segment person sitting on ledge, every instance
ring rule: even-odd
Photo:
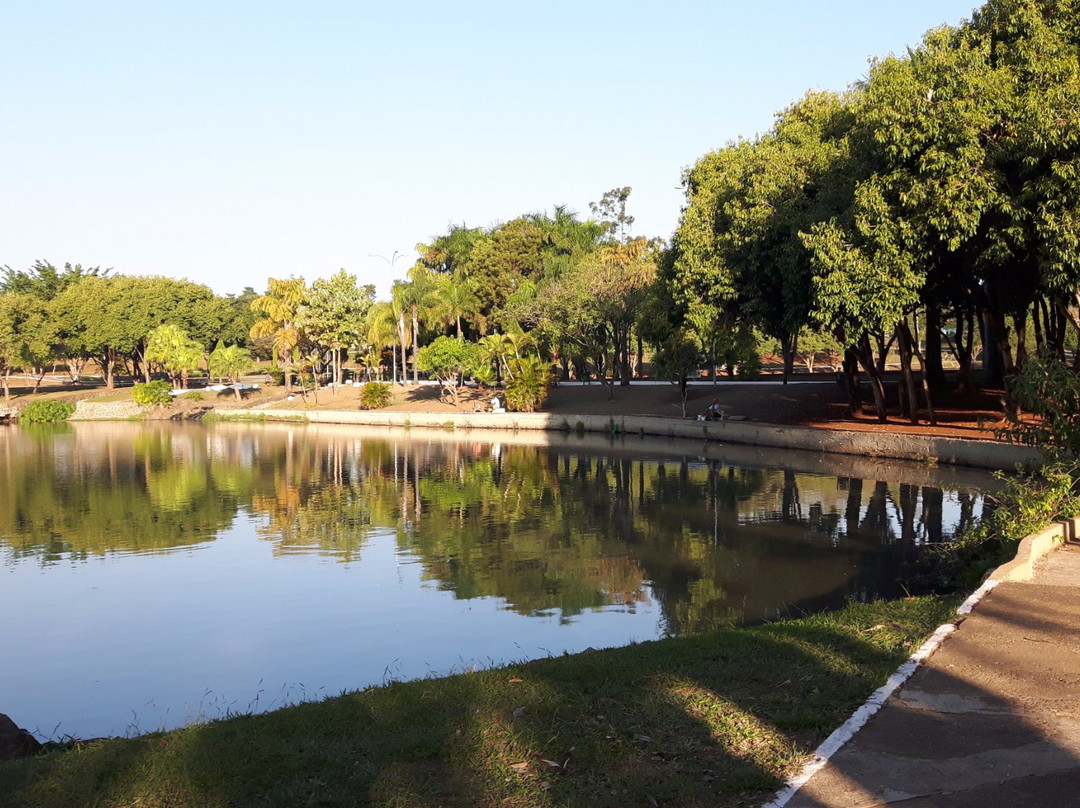
[[[715,397],[713,401],[701,416],[699,416],[699,420],[713,421],[722,420],[724,419],[724,411],[718,399]]]

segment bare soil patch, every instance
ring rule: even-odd
[[[849,416],[845,389],[830,375],[801,376],[786,386],[771,380],[750,382],[720,381],[715,384],[693,384],[688,391],[685,417],[691,418],[704,411],[716,397],[727,415],[757,422],[888,433],[903,433],[974,439],[994,439],[994,429],[1004,426],[1001,390],[983,389],[962,394],[951,387],[935,391],[936,425],[928,424],[925,409],[917,426],[900,417],[893,401],[887,423],[879,423],[869,403],[854,417]],[[643,415],[683,418],[679,389],[674,384],[640,384],[607,386],[596,382],[588,385],[564,384],[553,387],[542,411],[562,415]],[[244,392],[239,402],[232,391],[196,390],[189,396],[178,396],[171,407],[155,409],[148,417],[160,419],[196,418],[210,409],[360,410],[360,387],[323,388],[316,392],[294,390],[291,395],[281,387],[268,386]],[[485,409],[493,396],[503,397],[502,392],[483,388],[464,388],[456,406],[443,398],[437,385],[395,386],[389,411],[439,413],[470,412]],[[20,409],[38,396],[71,401],[86,399],[105,401],[130,400],[130,389],[76,388],[53,385],[33,394],[29,388],[14,389],[12,398],[0,405]]]

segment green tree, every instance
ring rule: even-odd
[[[181,387],[186,389],[188,374],[198,368],[203,358],[203,347],[189,337],[183,329],[173,324],[164,324],[151,331],[147,339],[145,354],[146,361],[158,364],[169,374],[170,382],[174,388]]]
[[[417,364],[421,370],[433,373],[439,381],[444,394],[454,406],[458,406],[460,390],[467,374],[471,373],[480,360],[477,344],[443,335],[438,337],[430,344],[420,349],[417,358]]]
[[[87,276],[107,277],[112,270],[102,270],[98,267],[84,268],[79,264],[66,263],[61,271],[48,262],[39,260],[29,269],[21,272],[5,266],[2,271],[3,279],[0,283],[0,292],[20,292],[30,294],[43,300],[51,300],[58,296],[63,290]]]
[[[620,242],[626,242],[630,236],[630,231],[635,220],[633,216],[627,214],[627,201],[632,190],[629,186],[609,190],[603,194],[600,202],[590,202],[590,211],[600,224],[608,238]]]
[[[356,276],[347,273],[342,269],[326,280],[320,279],[313,282],[310,292],[298,312],[298,321],[302,329],[315,342],[329,351],[331,356],[332,374],[335,389],[343,383],[342,362],[348,350],[357,351],[365,339],[367,314],[374,302],[375,290],[373,285],[358,286]]]
[[[23,292],[0,293],[0,378],[2,382],[4,398],[10,399],[10,377],[16,369],[40,369],[35,374],[39,384],[47,362],[54,356],[56,332],[45,301],[31,294]]]
[[[480,299],[467,284],[458,282],[449,276],[438,276],[434,282],[434,286],[428,299],[431,305],[431,315],[435,321],[447,326],[454,325],[457,338],[464,338],[462,320],[480,320]]]
[[[687,331],[680,329],[667,337],[660,345],[653,358],[653,372],[659,378],[667,378],[677,385],[680,395],[682,417],[686,417],[686,407],[689,379],[697,374],[702,362],[702,356],[699,342]]]
[[[246,349],[238,345],[231,345],[227,346],[219,342],[208,358],[208,372],[211,377],[222,378],[227,378],[233,383],[236,400],[242,399],[239,383],[242,375],[254,367],[254,360]]]

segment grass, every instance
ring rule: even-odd
[[[394,683],[258,716],[237,716],[166,733],[56,745],[36,758],[0,764],[0,793],[6,806],[201,806],[590,806],[736,806],[759,804],[801,765],[816,746],[858,706],[934,628],[953,617],[958,598],[933,597],[854,605],[838,612],[757,627],[724,630],[707,636],[672,639],[409,683]]]

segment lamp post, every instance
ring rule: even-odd
[[[380,254],[369,254],[369,257],[375,257],[379,258],[388,264],[392,273],[395,261],[406,257],[405,254],[395,250],[390,258]],[[397,385],[397,364],[398,360],[397,355],[397,346],[396,341],[392,346],[393,351],[392,372],[392,384]],[[402,378],[402,383],[406,384],[405,371],[405,347],[402,343],[401,348]]]

